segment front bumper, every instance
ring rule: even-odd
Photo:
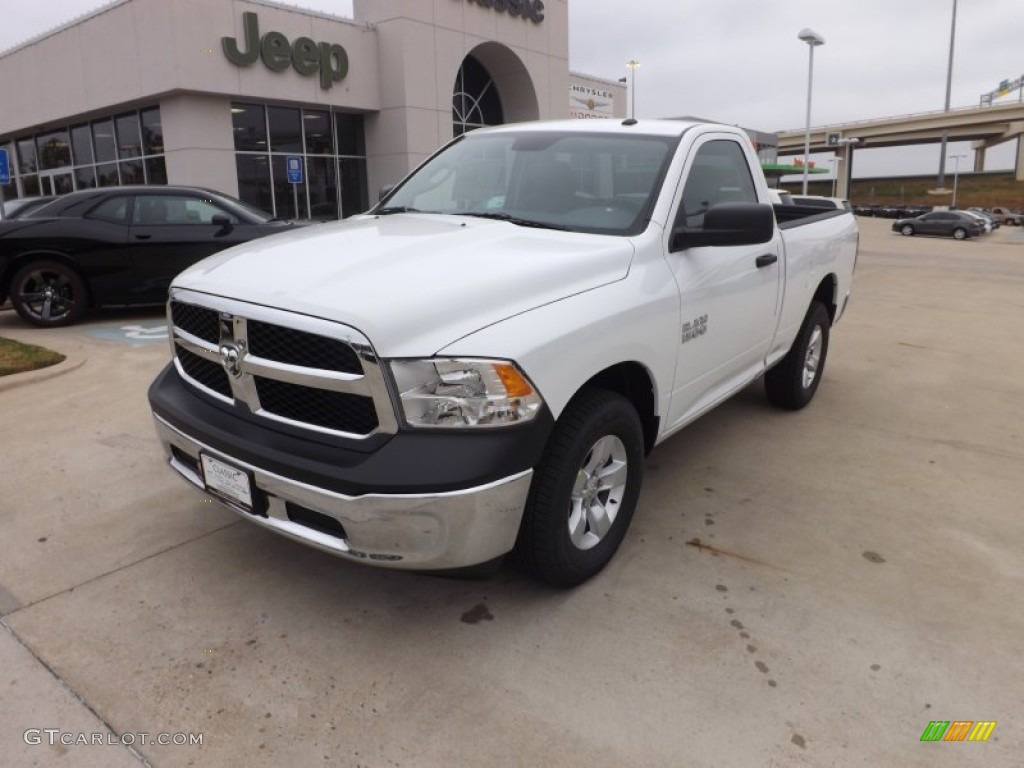
[[[483,563],[507,553],[514,546],[531,481],[532,469],[482,486],[444,493],[348,496],[297,482],[225,455],[178,430],[154,414],[156,429],[171,468],[197,489],[206,489],[199,468],[200,451],[249,472],[256,490],[261,497],[260,513],[249,512],[224,500],[213,498],[247,519],[296,540],[339,556],[383,566],[413,569],[451,569]],[[317,526],[330,532],[312,527],[310,521],[316,522],[316,514],[336,520],[339,526]]]
[[[406,569],[452,569],[484,563],[509,552],[514,546],[533,473],[554,423],[546,409],[527,425],[502,430],[437,432],[401,429],[398,434],[362,441],[326,439],[256,422],[243,410],[220,405],[185,383],[171,364],[154,381],[148,393],[157,433],[170,466],[191,485],[205,492],[201,453],[248,473],[253,489],[252,511],[213,496],[246,519],[333,554],[361,562]]]

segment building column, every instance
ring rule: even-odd
[[[237,197],[238,185],[230,102],[226,97],[195,94],[179,94],[162,98],[159,105],[164,139],[164,152],[168,183],[204,187]]]

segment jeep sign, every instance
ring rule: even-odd
[[[323,42],[318,43],[307,37],[299,37],[292,44],[281,32],[271,31],[260,39],[257,13],[246,11],[243,15],[246,49],[243,53],[239,48],[237,39],[233,37],[222,37],[222,47],[226,58],[239,67],[251,66],[260,57],[268,69],[275,72],[282,72],[290,66],[300,75],[309,76],[319,71],[321,88],[330,89],[337,82],[345,78],[348,72],[348,58],[346,50],[340,45]]]

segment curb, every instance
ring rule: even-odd
[[[77,349],[72,352],[66,352],[62,350],[55,350],[65,355],[65,359],[59,363],[39,369],[22,373],[12,374],[0,377],[0,393],[20,386],[33,384],[55,378],[78,369],[88,361],[82,350]]]

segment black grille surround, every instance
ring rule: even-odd
[[[322,435],[362,440],[378,433],[393,434],[397,431],[397,421],[381,368],[369,344],[357,331],[333,322],[226,299],[197,295],[207,306],[178,298],[190,291],[173,291],[169,307],[176,367],[184,382],[209,396],[210,392],[219,396],[213,400],[231,406],[234,414],[243,415],[248,411],[254,421],[277,422],[281,429],[311,430]]]

